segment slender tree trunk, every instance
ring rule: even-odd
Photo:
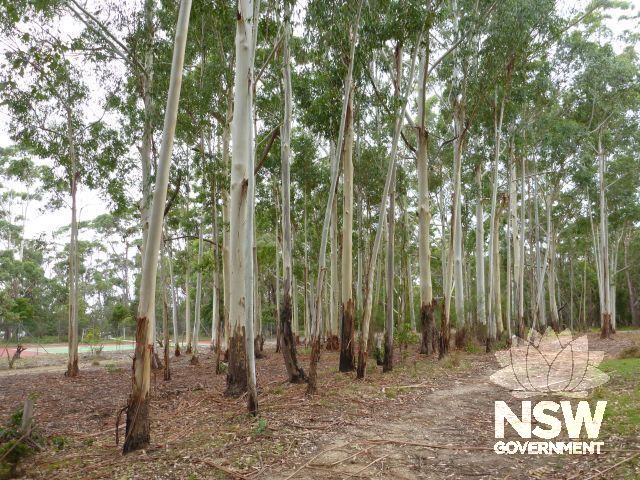
[[[165,244],[163,239],[161,250],[161,262],[160,267],[161,275],[162,299],[163,303],[162,308],[163,347],[164,359],[164,364],[163,379],[168,382],[171,378],[170,361],[170,337],[169,328],[168,311],[167,288],[166,270],[165,261]]]
[[[503,331],[500,324],[502,318],[497,318],[498,304],[500,300],[497,293],[498,285],[499,265],[497,262],[496,256],[499,249],[499,224],[496,220],[498,215],[498,168],[501,151],[502,128],[506,95],[503,95],[499,108],[497,98],[498,94],[496,90],[493,103],[494,111],[494,153],[492,173],[491,218],[489,241],[489,297],[488,320],[488,332],[486,344],[487,351],[491,351],[493,344],[498,336]]]
[[[254,205],[253,126],[252,120],[253,104],[253,89],[254,31],[257,27],[257,17],[254,18],[254,0],[239,0],[238,5],[235,46],[236,50],[236,64],[234,86],[234,108],[232,124],[232,149],[230,215],[230,254],[231,258],[230,309],[230,320],[231,338],[229,348],[229,363],[227,377],[227,395],[238,395],[248,390],[248,410],[253,413],[257,412],[257,403],[253,325],[254,320],[253,271],[252,250]]]
[[[367,276],[366,291],[362,327],[359,349],[357,371],[357,378],[364,378],[366,370],[366,363],[368,355],[369,332],[372,310],[374,273],[382,239],[383,227],[387,213],[387,200],[393,184],[398,145],[404,119],[404,111],[413,86],[416,59],[418,52],[418,47],[416,47],[412,56],[409,77],[399,107],[395,114],[395,123],[388,168],[379,211],[379,218],[378,225],[369,262]],[[423,34],[422,29],[418,35],[416,46],[420,45]]]
[[[383,368],[383,372],[388,372],[393,370],[393,355],[394,315],[394,300],[395,296],[394,285],[394,271],[395,221],[395,179],[396,175],[394,166],[391,182],[391,189],[389,193],[388,226],[387,230],[386,261],[386,284],[387,298],[385,316],[384,359]]]
[[[149,398],[151,377],[151,358],[153,338],[149,338],[150,305],[152,307],[155,294],[157,268],[170,165],[180,93],[190,10],[192,0],[182,0],[177,24],[169,88],[158,167],[146,248],[140,290],[140,300],[138,308],[135,353],[132,372],[133,380],[133,390],[129,398],[126,410],[126,431],[123,449],[124,453],[143,448],[150,442]]]
[[[198,355],[199,333],[200,330],[201,316],[202,286],[202,273],[203,243],[203,220],[201,217],[199,228],[198,251],[198,259],[197,263],[198,267],[196,285],[195,317],[194,322],[194,326],[192,338],[193,338],[193,348],[191,364],[199,364]]]
[[[189,250],[190,242],[187,238],[186,245],[186,257],[185,280],[185,332],[186,354],[193,354],[192,345],[192,338],[191,315],[191,304],[190,283],[191,271]]]
[[[212,341],[211,345],[212,349],[216,351],[216,358],[219,358],[217,353],[220,349],[221,326],[220,309],[220,291],[219,232],[217,205],[217,183],[215,178],[212,174],[211,183],[212,189],[211,200],[212,204],[211,209],[213,229],[213,240],[214,242],[212,247],[213,263],[212,310]],[[219,365],[217,365],[215,370],[219,370]]]
[[[366,245],[368,242],[367,232],[364,231],[363,208],[363,201],[362,194],[359,194],[358,211],[358,223],[357,230],[358,228],[357,245],[357,277],[356,300],[356,309],[358,312],[362,312],[363,300],[363,265],[365,260],[362,245]],[[343,240],[343,253],[344,251],[345,245]],[[363,242],[363,236],[365,239]]]
[[[414,306],[413,277],[412,256],[408,253],[410,238],[410,223],[408,202],[405,194],[403,205],[404,212],[403,239],[403,250],[405,253],[405,267],[406,271],[405,275],[406,285],[406,295],[407,317],[410,322],[410,327],[412,332],[416,332],[416,322]]]
[[[330,269],[331,287],[329,293],[329,318],[328,327],[326,335],[326,345],[328,350],[339,350],[338,326],[339,322],[338,303],[340,300],[340,282],[338,276],[338,252],[339,248],[338,241],[338,197],[335,193],[332,207],[330,231],[331,242],[330,251],[331,256],[330,263]]]
[[[275,274],[274,279],[275,287],[274,295],[276,307],[275,315],[276,333],[276,353],[281,352],[281,341],[282,335],[281,322],[280,289],[280,251],[282,247],[282,241],[280,235],[281,228],[280,209],[280,203],[276,181],[274,177],[273,188],[273,192],[275,207]],[[284,148],[284,146],[281,146],[281,153]],[[295,335],[294,338],[294,344],[295,342]]]
[[[343,166],[343,208],[342,253],[342,279],[341,332],[339,372],[347,372],[355,369],[355,316],[354,301],[352,292],[353,272],[353,209],[354,205],[353,192],[353,181],[354,177],[353,158],[354,119],[353,114],[353,89],[349,96],[346,121],[346,134],[342,152]]]
[[[601,273],[600,277],[601,305],[601,338],[609,338],[611,334],[611,315],[610,280],[608,230],[608,215],[606,197],[606,154],[602,145],[602,140],[603,132],[601,127],[598,132],[598,149],[599,171],[599,188],[600,222],[599,228],[600,240],[600,267]]]
[[[175,283],[175,278],[173,270],[173,252],[171,243],[169,243],[168,250],[168,255],[169,272],[172,302],[172,316],[174,340],[175,345],[174,356],[180,356],[179,331],[178,304],[177,289]]]
[[[342,148],[336,148],[331,167],[331,180],[323,224],[318,266],[318,275],[316,285],[314,312],[311,321],[311,330],[312,350],[310,364],[309,379],[307,393],[312,394],[316,393],[317,367],[320,357],[320,330],[322,322],[322,291],[326,266],[326,254],[327,240],[331,219],[331,211],[336,191],[340,158]],[[339,133],[336,145],[341,146],[344,140],[347,113],[351,88],[353,68],[360,20],[360,16],[364,0],[358,2],[358,9],[351,37],[351,44],[347,76],[345,81]]]
[[[434,301],[433,296],[431,273],[430,228],[431,216],[431,211],[429,199],[429,171],[428,148],[428,132],[426,126],[426,91],[429,63],[429,48],[424,49],[418,85],[418,127],[417,131],[418,141],[417,163],[418,183],[418,213],[419,229],[418,250],[419,260],[420,294],[421,344],[420,353],[430,356],[433,352],[435,333]]]
[[[282,250],[283,276],[282,309],[280,313],[280,345],[290,383],[300,383],[306,380],[305,372],[298,364],[296,346],[297,329],[294,333],[292,326],[292,301],[293,297],[292,292],[294,287],[293,276],[292,253],[293,248],[291,218],[290,166],[291,156],[290,150],[292,103],[292,94],[289,40],[291,33],[291,6],[289,1],[285,0],[284,5],[283,71],[284,99],[284,119],[281,134],[281,169],[282,191]]]
[[[142,188],[142,197],[140,203],[140,210],[142,233],[141,258],[145,258],[145,251],[148,234],[151,199],[151,154],[153,134],[153,102],[152,89],[153,85],[154,61],[153,51],[154,43],[154,0],[145,0],[144,5],[145,37],[144,70],[141,74],[143,103],[144,107],[142,142],[140,149],[141,158]]]
[[[229,243],[230,245],[229,218],[229,193],[225,187],[222,191],[222,208],[223,230],[222,264],[223,270],[223,302],[224,306],[223,313],[223,317],[224,327],[222,333],[224,336],[223,346],[221,350],[228,352],[230,336],[230,321],[229,316],[230,306],[231,272]],[[233,90],[229,88],[227,94],[227,108],[225,120],[223,127],[222,140],[222,159],[223,167],[227,172],[230,168],[229,151],[231,129],[230,127],[233,114]]]
[[[484,216],[483,209],[482,164],[478,163],[475,173],[478,191],[478,195],[476,207],[476,293],[477,315],[477,323],[480,325],[487,325],[486,310],[485,272],[484,237]]]
[[[558,333],[560,324],[559,315],[556,299],[556,251],[555,247],[556,241],[556,236],[553,223],[552,214],[554,195],[550,194],[548,198],[547,207],[547,247],[549,250],[549,263],[547,279],[548,281],[548,289],[551,327]]]
[[[79,375],[78,358],[78,235],[77,212],[77,186],[79,177],[75,147],[73,120],[71,108],[67,106],[66,110],[67,118],[67,136],[69,147],[69,155],[71,159],[71,176],[70,183],[72,207],[71,210],[71,229],[69,251],[69,310],[68,333],[68,359],[67,370],[65,375],[69,377],[75,377]]]
[[[514,246],[514,259],[516,255],[516,247],[519,252],[519,258],[517,262],[520,266],[517,277],[518,277],[517,293],[518,297],[517,317],[518,325],[518,337],[523,340],[525,339],[524,306],[524,289],[525,267],[525,230],[526,226],[525,217],[526,206],[525,191],[525,157],[523,154],[521,162],[521,190],[520,199],[521,203],[520,224],[520,231],[518,239],[518,246]]]

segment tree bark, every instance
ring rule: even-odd
[[[342,277],[341,334],[339,368],[340,373],[355,370],[355,316],[354,301],[352,292],[353,274],[353,209],[354,205],[353,196],[353,181],[354,177],[353,156],[354,119],[353,114],[353,90],[351,90],[347,109],[346,132],[342,155],[343,163],[343,208],[342,253]]]
[[[75,147],[73,120],[71,108],[66,106],[67,134],[69,153],[71,160],[71,175],[70,184],[72,205],[71,212],[71,230],[69,250],[69,309],[68,332],[68,363],[65,375],[69,377],[75,377],[79,375],[78,358],[78,241],[77,206],[77,188],[79,177]]]
[[[323,224],[318,265],[318,275],[316,285],[316,295],[314,309],[311,320],[311,331],[312,351],[310,363],[309,379],[307,393],[312,394],[316,393],[317,367],[320,357],[320,330],[322,322],[322,292],[325,272],[327,239],[331,220],[331,210],[336,192],[341,148],[336,148],[334,157],[332,159],[331,180]],[[353,68],[361,13],[363,0],[358,3],[357,15],[354,24],[350,51],[348,71],[345,83],[339,133],[336,145],[342,146],[345,132],[347,112],[351,88]]]
[[[229,347],[229,364],[227,378],[227,395],[238,395],[248,391],[247,409],[252,413],[256,413],[258,408],[256,386],[253,325],[254,319],[253,271],[252,250],[253,239],[254,189],[253,124],[252,120],[253,102],[253,67],[255,43],[254,37],[257,24],[253,0],[239,0],[238,5],[235,46],[236,52],[236,64],[234,86],[234,108],[232,124],[232,153],[231,176],[230,223],[231,282],[230,287],[230,319],[231,339]]]
[[[140,289],[140,299],[137,318],[135,355],[133,361],[133,390],[129,398],[126,410],[126,430],[123,453],[127,453],[145,447],[150,442],[149,399],[151,375],[151,358],[153,338],[149,338],[149,319],[151,315],[150,308],[153,304],[155,293],[158,258],[169,175],[169,170],[176,124],[189,19],[191,0],[182,0],[180,7],[177,25],[164,125],[151,214]]]
[[[284,99],[284,119],[281,134],[281,161],[282,197],[282,241],[283,285],[283,294],[280,315],[280,345],[290,383],[300,383],[306,381],[306,376],[302,368],[298,364],[296,346],[297,330],[295,334],[292,325],[292,289],[294,288],[293,277],[292,252],[293,247],[291,219],[290,164],[291,158],[290,149],[292,102],[289,39],[291,34],[291,6],[289,1],[285,0],[284,5],[283,71]]]
[[[377,261],[384,228],[385,218],[387,214],[387,200],[392,187],[397,156],[398,143],[404,120],[404,113],[413,85],[416,60],[423,34],[423,29],[418,35],[411,61],[410,71],[406,86],[406,90],[403,94],[399,107],[395,113],[395,122],[388,168],[379,211],[378,229],[377,229],[369,262],[365,292],[366,292],[358,357],[357,378],[364,378],[366,370],[366,365],[368,354],[369,332],[372,311],[373,291],[373,283],[375,271],[375,265]]]

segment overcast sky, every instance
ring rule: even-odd
[[[32,202],[29,206],[25,233],[27,238],[33,238],[45,234],[48,238],[52,231],[69,224],[70,218],[69,209],[62,209],[55,212],[49,211],[43,211],[44,204],[40,202]],[[81,188],[78,196],[78,200],[80,220],[88,220],[108,211],[107,206],[101,198],[94,192]],[[616,35],[630,29],[638,29],[638,19],[632,20],[620,20],[618,15],[615,11],[613,17],[607,22],[609,27]],[[6,109],[0,106],[0,146],[5,147],[12,144],[9,129],[9,117]],[[73,35],[82,29],[80,23],[69,17],[59,22],[58,27],[62,32]],[[565,13],[569,14],[585,7],[586,1],[565,1],[559,0],[558,4]],[[632,0],[633,10],[637,13],[640,9],[640,0]],[[0,190],[2,191],[12,187],[20,189],[18,185],[5,184]],[[93,80],[94,91],[100,91],[98,86]],[[631,11],[619,12],[625,15],[629,15]],[[0,54],[4,49],[0,44]]]

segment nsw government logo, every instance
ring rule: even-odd
[[[542,336],[533,329],[526,340],[516,339],[509,350],[496,352],[496,357],[502,368],[489,377],[493,382],[509,390],[512,396],[521,400],[520,417],[503,401],[495,401],[495,439],[505,439],[505,422],[511,426],[523,441],[497,441],[494,446],[494,451],[499,454],[600,454],[604,442],[597,441],[607,402],[597,401],[593,413],[588,401],[578,399],[585,398],[590,390],[609,381],[609,376],[596,368],[605,356],[602,351],[589,351],[587,335],[573,339],[569,329],[557,334],[549,327]],[[568,441],[553,441],[564,433],[569,437]],[[588,442],[581,437],[583,426]],[[532,415],[536,425],[532,429]],[[560,401],[547,399],[551,397]],[[529,398],[539,401],[525,400]]]

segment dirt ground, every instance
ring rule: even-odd
[[[629,456],[629,451],[640,451],[640,438],[601,438],[608,452],[598,456],[562,455],[497,455],[494,451],[494,400],[502,400],[514,407],[520,402],[488,379],[500,367],[492,354],[454,352],[444,361],[417,355],[412,346],[404,361],[397,351],[395,371],[384,375],[371,359],[366,380],[356,381],[353,374],[337,373],[337,352],[323,352],[319,377],[319,394],[310,398],[305,395],[305,386],[287,384],[282,358],[269,346],[265,357],[257,361],[260,411],[258,419],[245,413],[245,400],[224,397],[225,376],[215,374],[211,352],[201,353],[199,366],[192,366],[185,355],[172,360],[172,381],[164,382],[159,371],[153,385],[152,410],[152,445],[146,450],[123,457],[115,443],[117,412],[125,405],[130,386],[130,363],[125,357],[101,360],[99,366],[84,362],[79,379],[64,378],[64,364],[22,370],[23,376],[0,371],[0,420],[4,422],[30,394],[36,396],[35,423],[40,432],[50,440],[50,447],[23,461],[19,468],[24,478],[69,479],[199,479],[218,478],[255,479],[321,479],[356,478],[429,479],[558,479],[617,478],[615,471],[604,470]],[[602,341],[592,334],[589,339],[591,350],[605,350],[608,356],[615,356],[622,348],[640,340],[640,333],[620,333],[612,340]],[[304,368],[308,363],[308,351],[301,349],[300,356]],[[118,430],[122,439],[124,417]]]

